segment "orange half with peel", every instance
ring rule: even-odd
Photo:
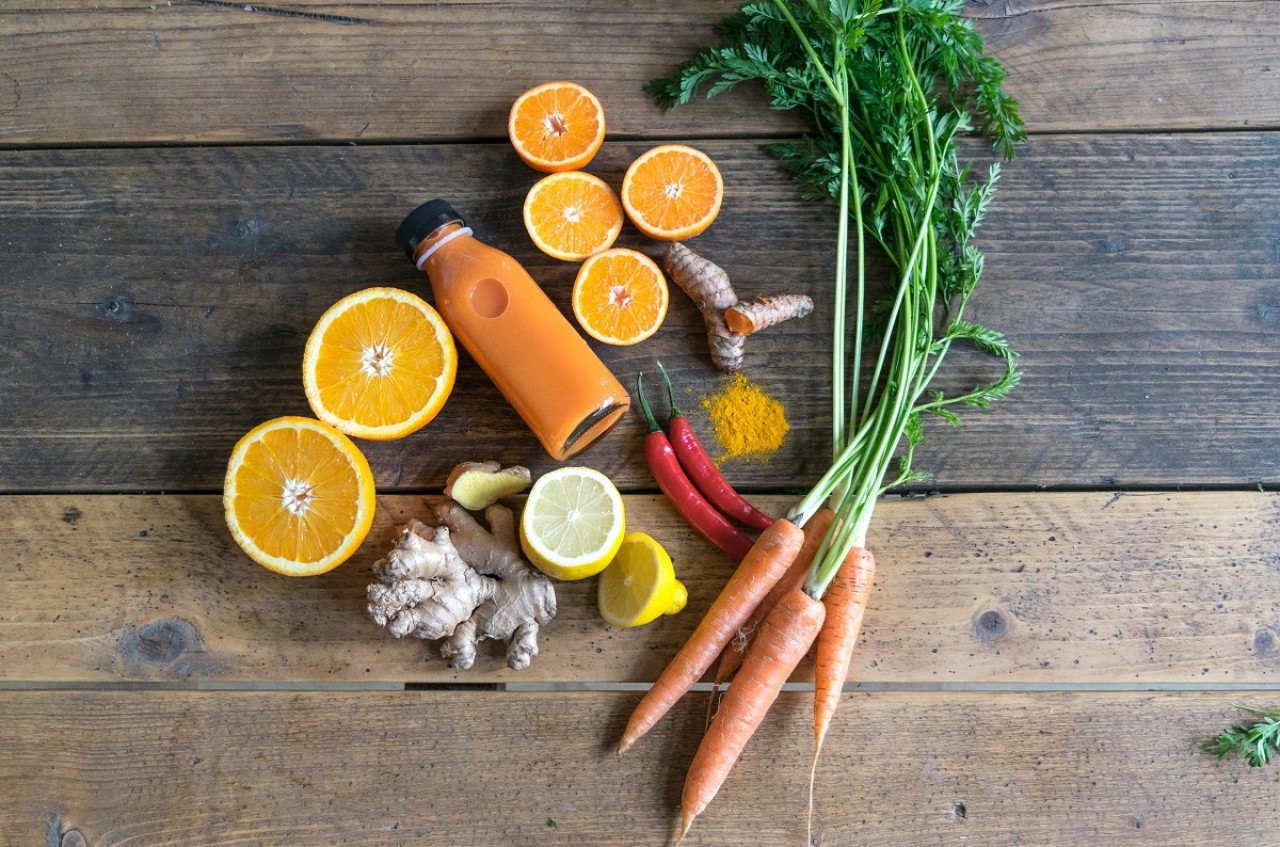
[[[539,180],[528,192],[523,207],[523,218],[528,232],[535,245],[547,255],[567,261],[580,261],[611,246],[620,233],[624,218],[623,209],[614,191],[599,177],[580,171],[550,174]]]
[[[368,461],[350,439],[325,423],[308,418],[288,416],[270,420],[254,428],[237,443],[229,460],[223,495],[225,517],[233,538],[250,557],[269,569],[289,576],[310,576],[325,573],[352,556],[369,532],[375,509],[375,484]]]
[[[594,255],[587,259],[579,269],[572,292],[572,308],[580,326],[593,338],[612,345],[629,346],[649,338],[659,329],[666,315],[669,301],[668,285],[662,271],[652,259],[640,252],[627,248],[614,248]]]
[[[537,170],[550,173],[577,170],[589,163],[601,146],[605,135],[605,119],[602,105],[596,96],[578,83],[557,80],[537,86],[519,96],[513,104],[509,116],[509,137],[516,152],[525,163]]]
[[[724,196],[723,180],[715,163],[702,151],[683,145],[670,144],[658,146],[644,153],[629,166],[622,184],[621,201],[627,215],[634,225],[647,235],[658,240],[677,241],[693,237],[706,229],[718,215]]]
[[[348,435],[373,440],[388,440],[403,437],[422,427],[438,414],[453,389],[458,365],[454,340],[439,314],[428,303],[412,293],[394,288],[370,288],[348,295],[328,309],[318,321],[309,338],[304,352],[303,375],[306,395],[317,417]]]

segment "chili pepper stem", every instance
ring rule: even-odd
[[[685,417],[677,405],[671,380],[667,371],[659,360],[656,363],[664,379],[668,393],[670,409],[670,417]]]
[[[644,394],[643,389],[643,372],[637,373],[637,395],[640,406],[650,428],[650,432],[661,432],[662,430],[653,414]]]

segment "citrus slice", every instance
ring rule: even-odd
[[[580,261],[611,246],[620,233],[624,217],[623,209],[614,191],[599,177],[579,171],[550,174],[540,180],[528,191],[523,208],[524,222],[529,235],[538,248],[552,257],[568,261]]]
[[[579,324],[593,338],[609,344],[621,346],[633,345],[653,335],[661,325],[667,313],[669,298],[667,282],[657,264],[643,253],[627,248],[612,248],[589,257],[579,269],[572,292],[572,307]]]
[[[715,219],[720,209],[724,192],[722,177],[714,162],[704,153],[694,148],[682,145],[661,145],[644,153],[632,163],[625,174],[622,186],[621,200],[627,215],[634,225],[648,236],[660,240],[675,241],[690,238],[704,231]]]
[[[347,296],[328,309],[314,327],[305,348],[303,369],[305,393],[316,416],[348,435],[373,440],[388,440],[403,437],[422,427],[439,413],[454,386],[458,357],[452,336],[437,311],[413,293],[393,288],[370,288]]]
[[[375,509],[375,483],[367,460],[351,440],[329,425],[309,418],[288,416],[268,421],[251,430],[237,443],[231,455],[224,484],[223,501],[227,524],[240,547],[255,561],[278,573],[294,576],[309,576],[324,573],[341,564],[358,548],[370,529]]]
[[[556,81],[536,86],[518,97],[511,108],[508,127],[509,137],[516,152],[525,163],[538,170],[550,173],[581,169],[592,159],[602,144],[605,133],[605,119],[601,102],[583,86],[572,82]]]
[[[532,563],[548,576],[564,580],[577,580],[597,574],[610,563],[622,542],[625,526],[623,501],[617,489],[609,479],[597,471],[583,467],[562,467],[547,473],[536,481],[528,496],[521,519],[520,534],[523,549]]]
[[[637,532],[625,536],[616,556],[601,574],[598,586],[598,605],[601,616],[609,625],[619,627],[635,627],[649,623],[662,615],[679,613],[687,603],[687,589],[676,577],[671,559],[659,543],[646,534]]]

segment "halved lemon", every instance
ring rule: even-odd
[[[687,589],[676,577],[671,559],[663,547],[647,534],[636,532],[626,534],[616,556],[601,574],[598,586],[598,605],[601,616],[609,625],[624,628],[644,625],[663,615],[679,613],[687,603]]]
[[[622,497],[609,479],[597,471],[583,467],[564,467],[549,472],[538,479],[530,490],[521,519],[520,534],[523,549],[532,563],[548,576],[564,580],[578,580],[597,574],[608,566],[622,543],[625,529],[625,515]]]
[[[345,561],[360,545],[370,529],[375,509],[375,482],[368,462],[352,441],[331,426],[309,418],[288,416],[267,421],[251,430],[236,445],[229,460],[223,496],[226,521],[234,539],[251,558],[275,572],[293,576],[310,576],[327,572]]]
[[[422,427],[438,414],[454,387],[458,354],[451,334],[436,310],[415,294],[395,288],[377,287],[359,291],[339,300],[322,315],[310,335],[304,353],[303,373],[306,396],[317,417],[348,435],[373,440],[388,440],[403,437]]]

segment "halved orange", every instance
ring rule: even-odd
[[[579,171],[552,174],[539,180],[528,192],[523,207],[524,222],[531,238],[538,248],[552,257],[568,261],[580,261],[611,246],[620,233],[624,218],[623,210],[614,191],[599,177]]]
[[[625,210],[632,223],[645,234],[658,240],[675,241],[690,238],[704,231],[715,219],[720,209],[724,192],[723,180],[714,162],[703,152],[691,147],[673,144],[658,146],[644,153],[630,165],[623,179],[621,198]]]
[[[223,501],[227,524],[235,540],[251,558],[275,572],[293,576],[310,576],[327,572],[342,563],[359,547],[370,529],[375,509],[375,484],[368,461],[350,439],[325,423],[308,418],[288,416],[270,420],[252,429],[237,443],[231,455],[224,484]]]
[[[653,335],[661,325],[667,312],[669,299],[667,282],[658,265],[643,253],[627,248],[615,248],[590,256],[579,269],[572,292],[572,307],[579,324],[593,338],[612,345],[623,346],[633,345]]]
[[[399,289],[382,287],[362,290],[343,298],[327,310],[314,327],[305,347],[303,369],[305,393],[316,416],[348,435],[374,440],[388,440],[403,437],[422,427],[437,415],[454,387],[458,358],[452,336],[437,311],[416,295]]]
[[[592,159],[602,144],[605,133],[605,119],[601,103],[591,92],[576,82],[559,81],[545,83],[527,91],[515,100],[509,115],[509,137],[519,157],[534,169],[550,173],[581,169]]]

